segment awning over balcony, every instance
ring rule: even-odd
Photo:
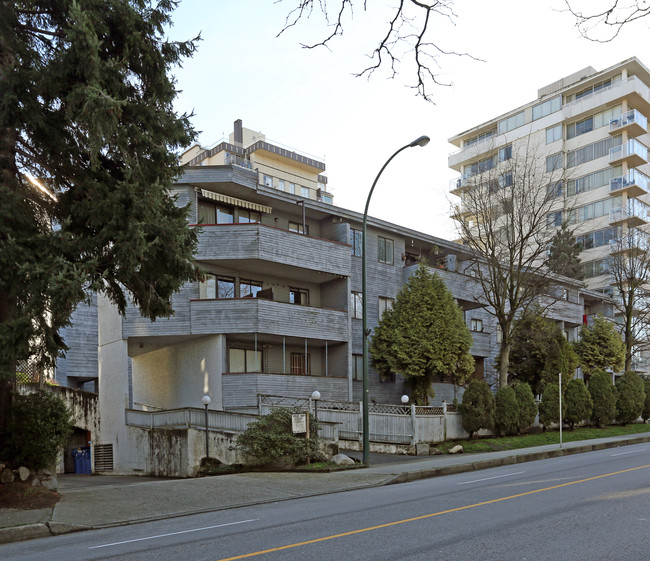
[[[273,211],[271,207],[259,204],[214,192],[203,189],[201,189],[201,195],[206,198],[231,205],[256,211],[269,214]]]

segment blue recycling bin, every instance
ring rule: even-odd
[[[75,473],[80,474],[91,474],[90,447],[81,447],[73,450],[72,452],[74,460],[75,468]]]

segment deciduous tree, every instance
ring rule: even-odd
[[[401,374],[412,391],[417,404],[427,404],[432,391],[434,376],[439,375],[461,386],[473,371],[473,359],[469,351],[472,344],[472,339],[461,310],[439,276],[431,273],[425,265],[421,265],[409,279],[396,297],[393,307],[385,312],[374,331],[369,348],[372,359],[372,366],[382,375],[393,373]]]
[[[192,258],[197,236],[186,227],[187,210],[176,206],[169,189],[179,170],[175,150],[189,144],[194,136],[187,115],[175,115],[172,105],[177,92],[169,70],[194,51],[194,42],[170,42],[163,39],[175,1],[163,0],[153,8],[149,2],[137,0],[85,0],[78,2],[24,0],[20,2],[0,0],[0,227],[0,416],[6,412],[16,361],[28,361],[43,367],[51,366],[65,345],[59,334],[77,304],[93,291],[105,294],[123,314],[130,299],[151,319],[172,314],[170,297],[185,282],[200,277]]]

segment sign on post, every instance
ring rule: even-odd
[[[298,413],[296,414],[292,414],[292,432],[295,434],[307,434],[308,438],[309,430],[309,422],[308,413]]]

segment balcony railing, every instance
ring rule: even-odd
[[[648,163],[648,148],[635,139],[630,139],[625,143],[610,149],[609,160],[610,164],[618,163],[623,160],[627,160],[630,165],[634,167]]]
[[[647,132],[647,118],[635,108],[629,111],[611,119],[610,118],[609,132],[612,134],[617,134],[626,129],[631,136],[638,136]]]
[[[650,178],[641,172],[635,169],[631,169],[627,174],[610,179],[610,194],[617,195],[623,191],[627,191],[629,196],[636,197],[647,194],[650,184]]]
[[[648,221],[648,206],[634,198],[633,200],[629,200],[627,205],[610,210],[610,219],[609,221],[611,225],[616,225],[621,223],[627,221],[629,226],[636,226],[644,224]]]

